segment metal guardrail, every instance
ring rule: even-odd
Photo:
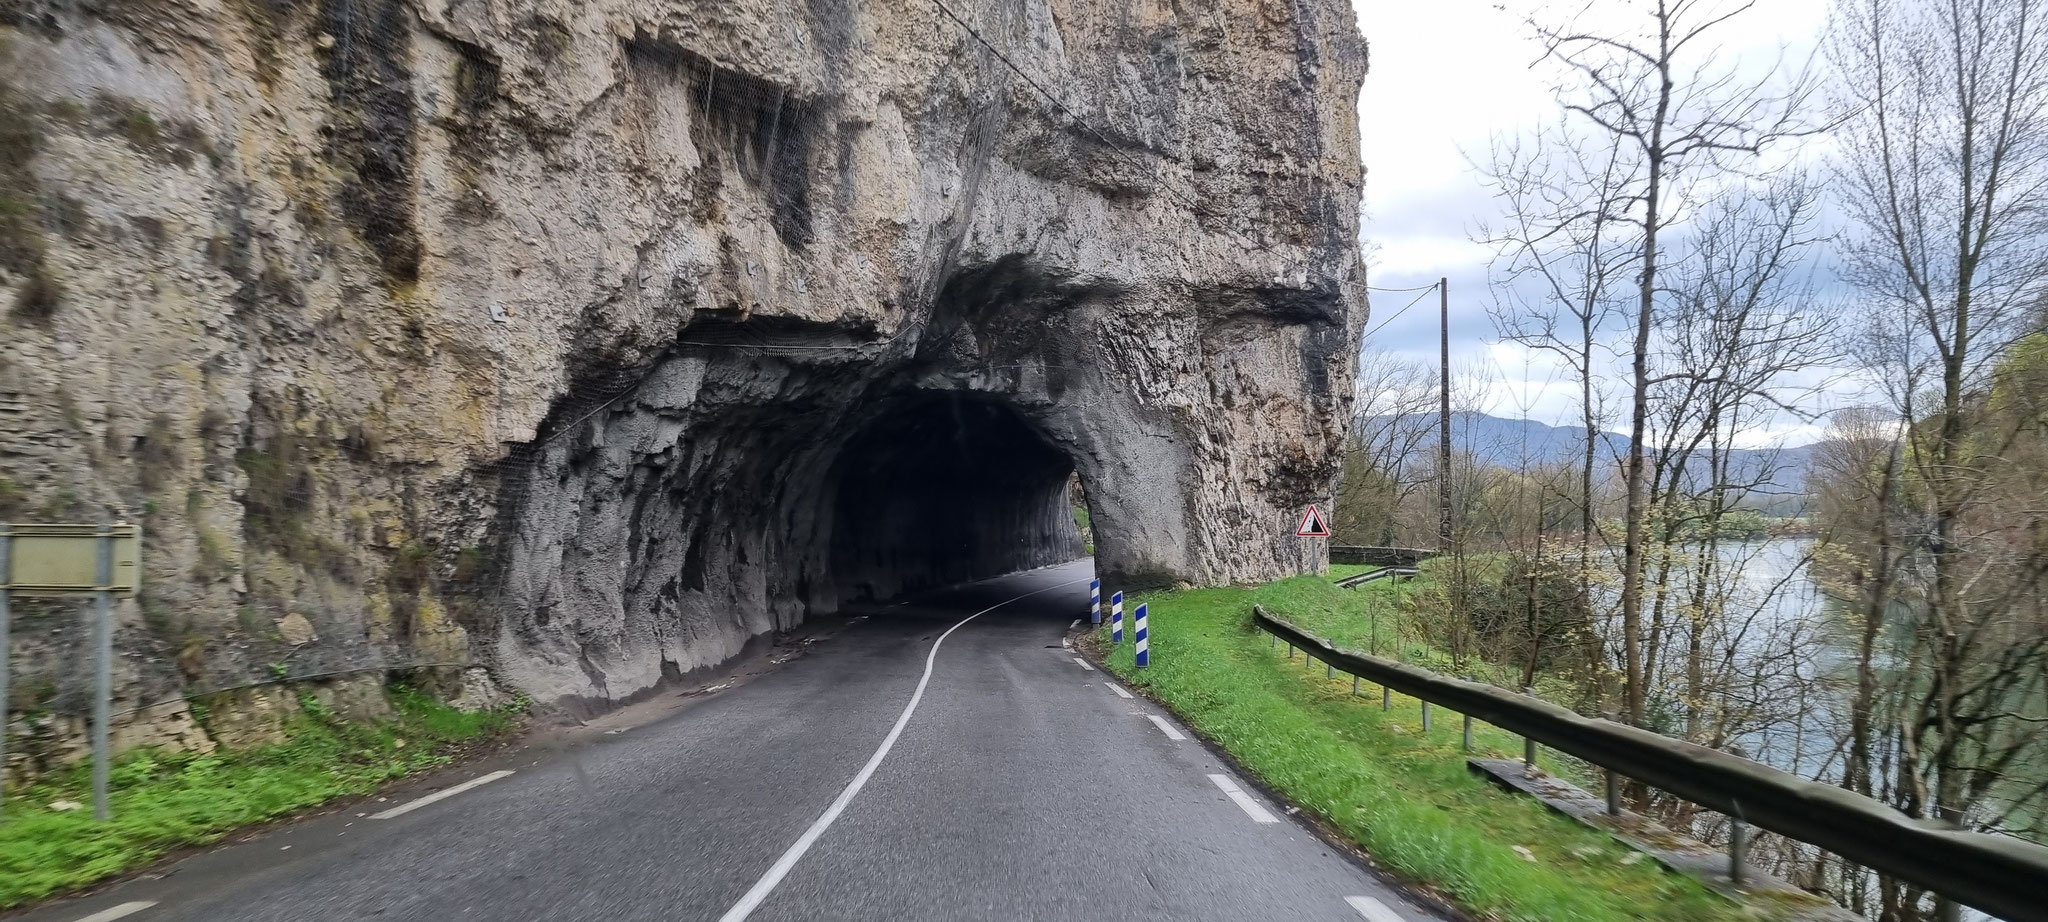
[[[1418,569],[1406,567],[1384,567],[1335,581],[1337,587],[1347,589],[1382,579],[1403,579],[1412,578],[1419,573]]]
[[[1436,556],[1436,551],[1430,549],[1372,546],[1334,545],[1328,548],[1328,559],[1330,563],[1353,564],[1367,564],[1381,566],[1415,567],[1419,561]]]
[[[1338,648],[1254,606],[1256,626],[1349,674],[1491,724],[1733,818],[1830,851],[1854,863],[1913,883],[2008,922],[2048,922],[2048,847],[2008,837],[1961,830],[1939,821],[1913,819],[1890,807],[1841,788],[1807,780],[1734,755],[1607,720],[1590,718],[1535,698],[1485,684],[1445,677],[1420,668]]]

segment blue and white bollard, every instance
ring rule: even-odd
[[[1112,639],[1113,644],[1121,643],[1123,639],[1123,594],[1119,591],[1112,595],[1111,603],[1112,607],[1111,611]]]
[[[1090,589],[1091,595],[1090,624],[1100,624],[1101,618],[1100,579],[1091,579]]]
[[[1147,607],[1146,603],[1141,603],[1136,607],[1135,618],[1135,665],[1140,668],[1148,667],[1149,663],[1149,655],[1147,631]]]

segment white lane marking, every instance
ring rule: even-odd
[[[1152,722],[1171,740],[1180,741],[1187,738],[1163,718],[1156,715],[1147,715],[1148,719]]]
[[[156,901],[131,901],[101,911],[77,920],[77,922],[110,922],[133,914],[156,905]]]
[[[1208,774],[1209,779],[1258,824],[1272,824],[1280,821],[1240,788],[1236,783],[1224,774]]]
[[[1061,648],[1067,651],[1071,651],[1071,641],[1067,638],[1062,638],[1061,644]]]
[[[395,808],[371,815],[370,819],[387,820],[460,794],[472,789],[514,774],[513,770],[499,770],[420,798]]]
[[[720,918],[720,922],[743,922],[767,897],[822,834],[827,830],[865,785],[892,749],[918,706],[931,678],[940,646],[953,632],[981,615],[1021,599],[1091,579],[1083,577],[1036,590],[1001,602],[968,616],[949,628],[934,641],[928,654],[923,673],[910,699],[896,721],[875,752],[847,786],[825,811],[740,899]]]
[[[1131,699],[1135,697],[1119,685],[1109,681],[1106,685],[1119,696],[1126,699]]]
[[[1379,900],[1363,896],[1347,896],[1345,901],[1368,922],[1404,922],[1402,917]]]
[[[1081,657],[1073,657],[1074,662],[1085,670],[1091,672],[1095,671],[1094,667]]]
[[[1072,621],[1070,625],[1070,630],[1078,628],[1080,624],[1080,620],[1077,618]]]

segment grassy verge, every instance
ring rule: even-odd
[[[216,841],[241,826],[279,817],[338,797],[364,793],[389,780],[448,762],[456,745],[504,731],[514,723],[515,711],[463,713],[409,688],[391,690],[396,719],[376,725],[347,722],[334,717],[308,696],[284,743],[203,755],[142,750],[122,754],[110,769],[110,822],[92,820],[89,767],[85,764],[10,795],[0,826],[0,908],[13,907],[148,863],[173,848]],[[86,803],[83,809],[55,811],[48,804],[65,801]]]
[[[1355,698],[1348,678],[1327,679],[1322,663],[1306,669],[1250,626],[1249,609],[1254,602],[1340,644],[1366,648],[1376,627],[1381,652],[1417,645],[1401,639],[1391,612],[1367,608],[1405,590],[1396,586],[1375,594],[1339,590],[1321,577],[1300,577],[1256,588],[1193,590],[1149,595],[1151,668],[1135,670],[1128,643],[1108,652],[1109,668],[1157,698],[1271,787],[1361,845],[1381,866],[1439,889],[1471,911],[1512,922],[1623,922],[1627,920],[1715,922],[1754,918],[1695,884],[1528,799],[1503,792],[1465,768],[1458,716],[1439,711],[1431,734],[1421,734],[1419,702],[1397,695],[1392,711],[1381,711],[1379,690],[1369,685]],[[1475,750],[1496,755],[1520,755],[1520,739],[1484,725],[1475,728]],[[1428,661],[1428,649],[1401,649],[1409,661]]]

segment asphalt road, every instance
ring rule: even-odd
[[[1175,740],[1155,721],[1157,706],[1117,694],[1105,674],[1085,667],[1060,648],[1071,619],[1085,610],[1087,562],[966,586],[854,624],[773,672],[648,723],[540,760],[475,765],[434,779],[439,790],[500,770],[511,773],[385,820],[357,813],[402,807],[434,790],[418,786],[385,802],[277,828],[251,842],[191,857],[163,874],[28,914],[33,921],[323,922],[327,920],[968,920],[1422,920],[1431,918],[1253,790],[1234,799],[1217,782],[1250,788],[1193,737]],[[934,654],[934,641],[968,615],[999,605],[952,630]]]

